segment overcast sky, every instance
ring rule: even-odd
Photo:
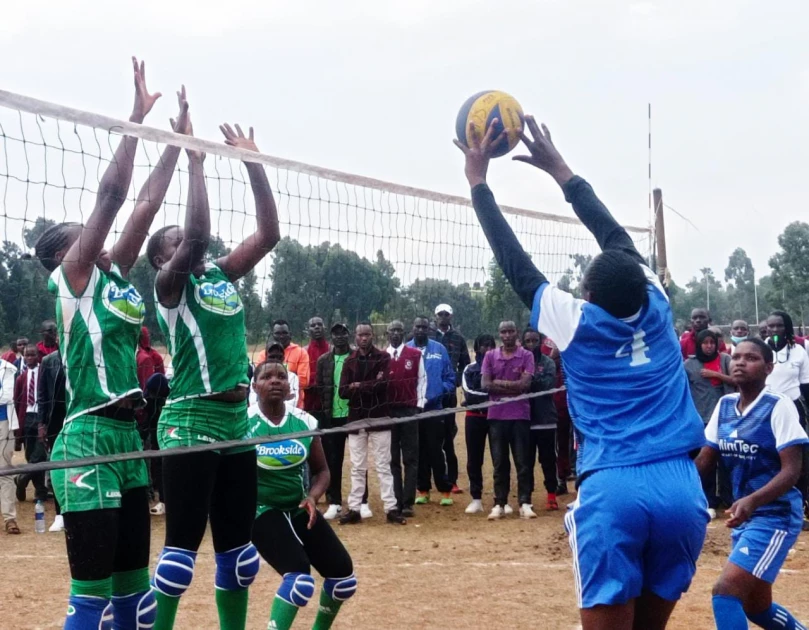
[[[768,271],[767,259],[777,250],[777,236],[790,221],[807,219],[804,202],[809,184],[809,2],[785,0],[774,6],[750,0],[701,1],[533,0],[494,3],[477,0],[339,1],[171,0],[116,3],[88,0],[77,10],[74,3],[45,0],[35,3],[10,3],[0,22],[0,88],[112,116],[125,117],[131,105],[130,54],[147,60],[149,88],[166,94],[146,123],[163,127],[175,110],[174,92],[183,81],[188,89],[197,136],[216,139],[218,123],[227,120],[253,125],[263,153],[419,187],[468,196],[461,155],[452,144],[456,111],[468,95],[490,88],[508,91],[549,127],[573,170],[587,178],[620,221],[636,225],[649,224],[647,165],[647,103],[653,103],[653,184],[663,189],[665,201],[696,224],[698,231],[673,214],[667,214],[669,262],[675,280],[682,285],[702,267],[712,267],[721,278],[730,253],[737,245],[747,249],[760,276]],[[554,183],[541,173],[503,157],[491,165],[489,181],[500,202],[557,214],[572,214]]]

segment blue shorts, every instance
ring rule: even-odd
[[[765,517],[754,517],[733,530],[731,538],[732,548],[729,561],[750,573],[755,577],[772,584],[775,580],[790,550],[800,534],[802,525],[802,517],[799,513],[797,518],[790,518],[769,519]]]
[[[624,604],[647,590],[668,601],[677,601],[689,587],[696,570],[696,562],[703,545],[709,520],[706,501],[696,468],[687,455],[640,465],[605,469],[593,472],[583,480],[578,497],[565,517],[565,524],[573,554],[573,565],[578,607],[583,608],[605,605]]]

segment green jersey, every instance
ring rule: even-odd
[[[136,351],[144,314],[143,300],[132,284],[122,276],[118,267],[114,264],[108,273],[94,266],[88,283],[82,294],[77,294],[71,289],[60,265],[49,277],[48,290],[56,296],[56,315],[62,361],[65,367],[67,408],[65,422],[107,406],[116,401],[129,397],[142,398],[137,376]]]
[[[162,307],[156,297],[159,324],[168,342],[168,348],[172,358],[173,375],[167,405],[183,400],[216,394],[242,387],[249,387],[245,321],[243,306],[237,291],[224,272],[214,264],[208,263],[200,277],[190,274],[178,306],[171,308]]]
[[[306,437],[268,442],[256,446],[258,482],[258,499],[257,516],[270,509],[286,511],[296,510],[306,495],[304,483],[304,464],[308,459],[313,437]],[[286,404],[287,414],[278,426],[274,424],[260,411],[258,404],[250,406],[248,413],[249,426],[247,438],[268,436],[276,438],[288,434],[317,429],[317,420],[304,411]]]
[[[344,364],[346,359],[350,353],[340,355],[334,354],[334,392],[332,408],[332,418],[347,418],[349,413],[348,400],[339,396],[339,386]]]

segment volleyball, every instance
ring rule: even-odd
[[[506,134],[503,140],[496,147],[492,157],[500,157],[511,151],[517,144],[524,127],[524,116],[523,111],[516,99],[504,92],[493,90],[487,90],[476,94],[467,99],[459,111],[456,122],[456,133],[459,141],[468,146],[467,138],[470,133],[470,124],[474,123],[482,136],[488,129],[494,119],[499,119],[495,128],[495,137],[505,130]]]

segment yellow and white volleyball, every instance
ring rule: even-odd
[[[473,123],[481,136],[485,134],[494,119],[498,119],[494,133],[495,137],[505,130],[505,135],[493,152],[493,157],[499,157],[508,153],[517,145],[524,127],[524,116],[522,108],[515,98],[505,92],[493,90],[488,90],[476,94],[467,99],[459,111],[456,121],[456,133],[459,141],[469,147],[468,139],[471,135],[470,127]]]

